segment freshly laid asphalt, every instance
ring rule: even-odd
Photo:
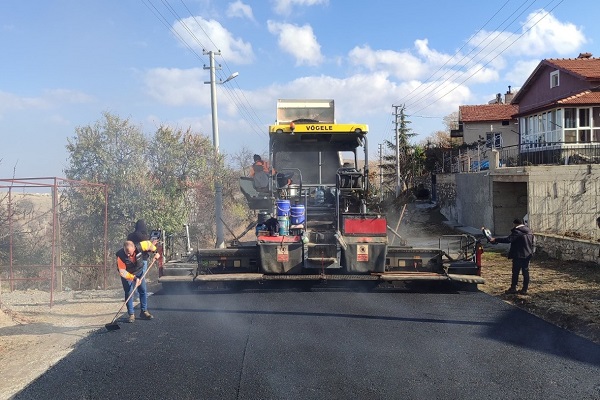
[[[306,292],[295,290],[245,290],[238,292],[199,291],[176,294],[157,293],[150,297],[149,304],[155,320],[120,324],[120,330],[110,332],[101,329],[79,344],[69,355],[16,395],[15,399],[468,399],[600,399],[600,346],[561,329],[481,292],[440,291],[431,288],[388,290],[365,292],[325,288]]]

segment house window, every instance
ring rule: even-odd
[[[600,107],[593,107],[592,112],[593,126],[596,128],[600,128]]]
[[[559,71],[557,70],[550,73],[550,86],[551,88],[558,87],[559,85]]]
[[[563,115],[563,110],[561,109],[557,109],[556,112],[555,124],[555,129],[553,135],[553,142],[558,142],[562,141]]]
[[[581,129],[578,131],[579,135],[579,143],[587,143],[591,142],[591,130],[589,129]]]
[[[588,108],[580,108],[579,111],[579,127],[590,127],[590,109]]]
[[[486,135],[486,147],[491,148],[502,148],[502,134],[498,132],[487,132]]]
[[[576,122],[576,109],[574,108],[565,108],[564,125],[565,128],[575,128],[577,127]]]
[[[576,143],[577,135],[577,130],[565,130],[564,137],[565,135],[565,143]]]
[[[564,143],[577,143],[577,108],[564,108]]]
[[[592,141],[595,142],[600,142],[600,107],[593,107],[592,112],[593,131]]]

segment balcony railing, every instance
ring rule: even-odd
[[[583,164],[600,164],[600,143],[582,144],[575,144],[560,142],[547,142],[542,146],[531,144],[525,144],[507,147],[500,150],[500,167],[535,165],[560,165]]]
[[[584,164],[600,164],[600,143],[576,144],[560,142],[547,142],[542,146],[531,143],[504,147],[496,150],[499,152],[499,168],[508,167],[538,165],[561,165]],[[449,149],[445,151],[441,159],[436,165],[435,172],[442,173],[475,172],[488,169],[491,161],[491,149],[479,147],[467,149]]]

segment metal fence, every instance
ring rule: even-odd
[[[507,167],[544,165],[600,164],[600,143],[580,144],[573,144],[561,142],[549,142],[542,144],[523,144],[493,149],[486,146],[476,146],[448,149],[444,150],[435,165],[435,173],[444,173],[475,172],[489,169],[489,165],[492,159],[492,149],[499,152],[499,167]]]
[[[500,150],[500,167],[536,165],[561,165],[584,164],[596,164],[600,163],[600,143],[594,144],[570,144],[562,142],[551,142],[542,144],[525,144],[506,147]]]
[[[0,294],[3,290],[36,289],[48,291],[50,307],[54,300],[54,291],[68,287],[75,288],[83,286],[81,280],[85,270],[95,270],[97,278],[93,284],[94,288],[107,286],[107,214],[108,198],[106,185],[52,177],[40,178],[0,179],[0,221],[4,228],[0,233]],[[65,191],[74,188],[93,191],[104,200],[103,209],[96,211],[104,217],[103,238],[91,237],[89,241],[101,242],[103,261],[99,263],[80,257],[77,262],[66,266],[63,259],[66,247],[60,231],[69,228],[62,226],[61,213],[61,204],[69,201],[62,196]]]

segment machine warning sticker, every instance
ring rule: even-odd
[[[359,245],[357,248],[357,261],[362,262],[368,262],[369,260],[369,249],[368,245]]]
[[[277,249],[277,262],[288,262],[289,260],[289,255],[288,246],[278,246]]]

